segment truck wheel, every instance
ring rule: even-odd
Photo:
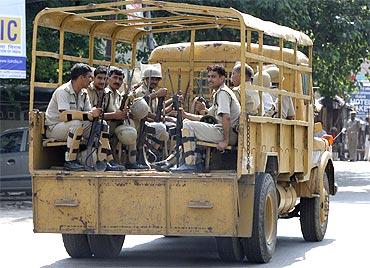
[[[97,258],[111,258],[116,257],[120,254],[125,237],[124,235],[88,235],[88,240],[92,254]]]
[[[263,173],[256,176],[254,207],[253,218],[252,237],[243,239],[245,252],[248,261],[258,263],[266,263],[271,259],[275,249],[277,237],[277,221],[278,217],[277,210],[277,196],[275,183],[271,175],[266,173]]]
[[[234,237],[216,237],[216,241],[218,253],[222,261],[229,262],[241,262],[243,261],[245,256],[240,238]]]
[[[301,229],[303,236],[306,241],[315,242],[321,241],[323,239],[326,232],[328,222],[329,206],[329,186],[327,174],[324,171],[323,184],[323,189],[320,190],[320,196],[312,198],[300,198],[300,219]]]
[[[68,254],[73,258],[88,258],[92,256],[91,250],[88,242],[87,235],[81,234],[62,234],[62,238],[63,240],[64,246]]]

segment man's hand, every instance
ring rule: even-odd
[[[97,118],[101,115],[102,111],[102,109],[100,108],[93,107],[91,111],[90,110],[90,114],[91,114],[93,118]]]
[[[194,106],[195,112],[196,112],[200,114],[201,114],[202,111],[206,110],[206,106],[204,102],[198,101],[195,102],[195,108]]]
[[[167,89],[165,88],[162,88],[158,89],[155,93],[156,97],[165,97],[167,94]]]
[[[224,152],[225,148],[228,146],[228,141],[222,140],[224,141],[219,142],[217,146],[217,149],[222,152]]]
[[[127,110],[125,111],[117,110],[114,114],[114,119],[119,120],[123,120],[127,118]]]
[[[184,118],[186,117],[186,113],[182,107],[179,107],[179,111],[182,115],[183,119]],[[178,113],[176,110],[172,110],[173,111],[169,112],[169,115],[175,117],[177,117]]]

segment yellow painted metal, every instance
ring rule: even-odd
[[[133,176],[123,178],[100,174],[88,177],[82,176],[78,173],[60,172],[36,172],[33,178],[34,196],[34,210],[35,232],[42,232],[125,234],[158,234],[187,235],[234,236],[238,233],[236,229],[237,215],[235,209],[237,202],[235,180],[222,178],[204,179],[180,179],[139,177]],[[249,199],[253,196],[249,190]]]
[[[254,198],[254,173],[265,172],[269,159],[276,159],[278,168],[276,178],[279,184],[289,180],[290,175],[296,174],[298,182],[293,185],[298,196],[312,197],[322,183],[322,173],[331,156],[325,149],[319,167],[313,167],[311,162],[313,146],[313,134],[312,41],[301,33],[287,28],[297,39],[293,42],[291,37],[281,32],[279,27],[261,29],[262,25],[254,24],[257,19],[232,9],[151,0],[141,1],[145,6],[141,9],[157,12],[155,18],[126,19],[134,11],[121,8],[138,1],[123,1],[83,6],[45,9],[36,16],[34,24],[31,73],[30,116],[30,170],[33,177],[35,232],[93,233],[106,234],[153,234],[251,237],[252,233]],[[163,70],[170,70],[174,84],[178,85],[180,70],[182,78],[180,88],[184,92],[188,84],[191,93],[194,86],[194,78],[210,64],[221,63],[229,73],[237,60],[241,62],[241,97],[242,111],[239,122],[239,141],[237,155],[237,172],[224,171],[194,174],[159,173],[154,171],[124,172],[67,172],[50,169],[63,164],[65,146],[43,146],[44,122],[45,113],[33,111],[34,86],[56,87],[62,83],[63,61],[83,62],[93,65],[114,65],[124,68],[135,68],[138,48],[137,43],[146,34],[186,31],[190,33],[190,42],[157,47],[149,58],[150,63],[161,62]],[[245,106],[245,62],[260,72],[266,64],[276,64],[280,69],[280,90],[273,90],[259,86],[248,86],[248,89],[257,89],[261,97],[263,92],[292,97],[297,107],[297,120],[263,117],[261,110],[259,116],[250,116],[250,134],[248,138]],[[242,43],[220,41],[208,42],[196,42],[196,32],[202,29],[238,29]],[[64,54],[64,33],[68,33],[89,36],[89,51],[87,59]],[[47,57],[58,60],[59,72],[58,83],[36,82],[36,68],[37,58]],[[38,26],[59,30],[60,39],[59,52],[39,51],[36,46]],[[94,43],[97,37],[112,41],[111,61],[94,59]],[[116,60],[117,44],[123,42],[131,45],[131,61],[127,64],[118,64]],[[283,212],[292,209],[294,193],[284,196]],[[309,92],[303,95],[301,79],[302,72],[309,76]],[[279,41],[279,47],[264,45],[264,35],[269,35]],[[246,169],[247,146],[250,141],[251,169]],[[300,45],[308,46],[308,56],[298,50]],[[258,44],[252,44],[252,34],[258,33]],[[294,49],[283,48],[286,42],[292,42]],[[169,78],[164,86],[169,87]]]
[[[239,214],[240,214],[238,223],[237,228],[238,233],[238,237],[250,237],[252,234],[253,217],[254,205],[254,192],[255,188],[254,183],[255,178],[254,175],[247,175],[242,177],[242,178],[238,180],[238,191],[239,197],[238,195]]]
[[[235,181],[219,180],[198,180],[192,181],[179,179],[169,183],[169,210],[171,217],[170,225],[168,229],[170,233],[176,234],[186,233],[190,233],[202,235],[211,235],[236,236],[236,206],[237,202],[235,192]],[[201,203],[209,205],[207,206],[202,206]]]
[[[33,179],[33,191],[35,195],[33,199],[34,213],[34,227],[36,232],[51,232],[74,233],[94,233],[97,228],[96,215],[98,211],[95,200],[96,196],[94,193],[97,186],[97,181],[93,179],[83,178],[66,179],[56,180],[54,176],[46,177],[41,177],[35,176]]]
[[[237,154],[237,174],[238,178],[241,178],[243,169],[242,166],[244,156],[247,149],[244,143],[244,139],[246,127],[246,116],[245,109],[246,111],[245,105],[241,105],[241,112],[239,120],[239,126],[238,139],[239,143]],[[240,44],[240,61],[241,65],[240,74],[241,74],[240,79],[240,99],[242,104],[244,104],[246,99],[245,88],[246,88],[245,77],[245,67],[246,59],[245,54],[246,50],[246,46],[245,42],[246,38],[246,28],[244,23],[240,19],[240,37],[242,41]],[[247,160],[251,156],[247,155]]]

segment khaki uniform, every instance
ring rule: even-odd
[[[360,125],[360,121],[359,120],[355,118],[354,120],[349,119],[347,123],[348,146],[348,148],[350,160],[355,161],[357,160],[357,155],[358,137],[359,131],[361,127]]]
[[[146,125],[155,129],[155,138],[161,141],[165,141],[168,140],[168,136],[165,124],[160,122],[145,122]],[[153,90],[149,89],[148,88],[145,83],[142,83],[142,85],[136,89],[135,88],[134,94],[136,98],[139,97],[143,97],[147,96],[153,92]],[[156,99],[151,99],[148,104],[150,109],[150,113],[155,114],[157,110],[158,104],[158,98],[154,98]]]
[[[282,118],[293,117],[295,116],[295,111],[293,102],[291,97],[287,96],[282,96]],[[278,99],[274,94],[271,94],[272,98],[274,102],[275,107],[277,112],[279,108]],[[282,90],[282,91],[287,92],[286,90]],[[276,116],[278,115],[276,112]],[[276,87],[275,89],[277,90]]]
[[[77,95],[72,86],[72,82],[70,81],[55,89],[46,111],[46,116],[45,125],[47,126],[46,133],[46,137],[62,141],[67,141],[68,150],[65,156],[65,161],[72,161],[77,159],[77,155],[79,151],[79,145],[82,137],[88,140],[90,133],[92,122],[88,121],[73,120],[66,122],[62,122],[59,118],[61,111],[84,111],[86,112],[91,110],[91,106],[88,95],[87,90],[83,88]],[[107,132],[101,132],[101,142],[102,144],[98,150],[98,160],[105,160],[109,161],[113,159],[109,145],[107,147],[106,139],[107,141]]]
[[[235,130],[240,114],[240,105],[238,100],[233,91],[224,84],[213,94],[213,105],[208,109],[208,114],[215,116],[219,124],[214,125],[202,122],[196,121],[184,120],[182,132],[185,162],[189,165],[194,165],[196,160],[195,154],[196,144],[196,140],[199,140],[216,143],[220,142],[224,140],[224,136],[222,124],[222,114],[226,114],[230,116],[230,128],[229,145],[235,145],[237,142],[237,134]]]
[[[260,103],[260,99],[259,94],[257,90],[251,90],[253,89],[248,90],[246,89],[245,99],[246,103],[245,104],[247,114],[256,115],[258,114],[258,110]],[[239,102],[240,103],[241,103],[240,88],[240,86],[236,87],[235,87],[232,89],[235,95]],[[251,82],[247,81],[246,83],[246,87],[249,85],[251,85]]]
[[[109,101],[110,94],[109,96],[110,90],[107,88],[105,88],[104,91],[102,90],[97,90],[95,87],[93,82],[88,86],[87,91],[89,98],[91,106],[92,107],[98,107],[98,105],[100,105],[104,104],[104,109],[105,111],[108,105]],[[101,102],[101,99],[103,95],[103,92],[105,93],[105,98],[103,102]]]
[[[263,116],[275,117],[277,109],[276,108],[275,103],[271,95],[267,92],[263,92],[262,94],[263,102]]]
[[[121,107],[121,103],[123,98],[123,94],[117,90],[115,91],[108,87],[107,89],[109,98],[107,107],[105,111],[106,112],[114,112],[118,111]],[[129,163],[133,163],[132,164],[136,163],[136,156],[137,154],[136,145],[122,144],[126,146],[127,146],[128,158]],[[130,121],[126,120],[122,121],[110,121],[108,122],[111,135],[116,134],[116,127],[122,124],[135,127],[134,125],[131,125]]]

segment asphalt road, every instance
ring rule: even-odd
[[[127,236],[120,257],[108,260],[86,259],[70,259],[64,249],[60,234],[33,234],[32,229],[32,218],[31,203],[26,201],[8,202],[2,201],[0,205],[0,267],[55,267],[59,268],[76,267],[185,267],[193,266],[198,267],[251,267],[262,266],[245,263],[237,265],[221,262],[218,257],[214,238],[185,237],[169,238],[161,236]],[[336,162],[335,165],[337,181],[340,187],[337,196],[331,197],[329,223],[325,239],[318,243],[309,243],[304,241],[302,237],[298,218],[286,220],[280,220],[278,224],[278,238],[276,251],[272,260],[262,267],[369,267],[369,262],[367,258],[370,254],[369,246],[370,236],[370,162]]]

